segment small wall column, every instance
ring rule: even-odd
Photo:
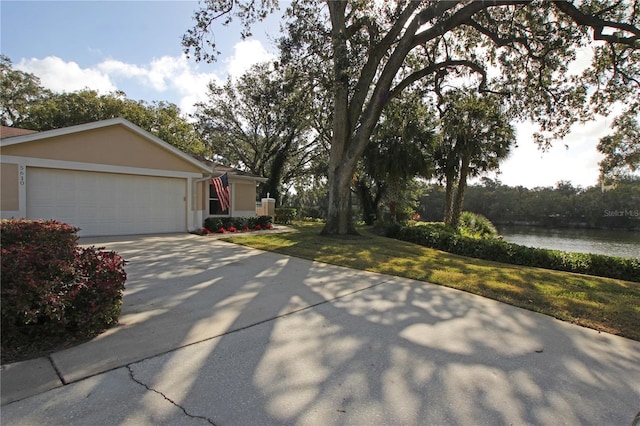
[[[268,216],[275,217],[275,199],[271,198],[262,198],[261,203],[262,201],[262,215]]]

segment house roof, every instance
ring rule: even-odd
[[[33,133],[37,133],[37,131],[33,130],[4,126],[0,126],[0,139],[4,139]]]
[[[0,146],[8,146],[30,142],[60,136],[117,125],[123,126],[154,143],[166,150],[201,169],[204,172],[211,172],[210,166],[201,162],[189,155],[123,118],[115,118],[104,120],[83,124],[57,129],[39,132],[29,131],[25,129],[18,129],[26,132],[19,135],[11,136],[5,136],[3,127],[2,139],[0,139]]]
[[[219,176],[227,173],[232,176],[260,181],[261,182],[266,182],[268,179],[255,174],[250,173],[243,171],[237,169],[229,166],[226,166],[208,159],[201,155],[193,154],[191,155],[200,162],[209,166],[215,176]]]

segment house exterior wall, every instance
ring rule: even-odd
[[[163,143],[125,120],[117,119],[122,121],[111,124],[81,125],[87,127],[75,129],[61,129],[48,132],[3,139],[0,147],[1,173],[0,214],[2,218],[27,217],[28,171],[35,169],[51,169],[172,178],[183,178],[187,188],[184,201],[188,231],[201,227],[204,219],[209,216],[209,187],[211,180],[206,177],[212,171],[206,166],[199,167],[198,161],[185,158],[186,154]],[[230,216],[255,216],[256,183],[259,179],[229,175],[232,198]]]
[[[233,205],[234,216],[255,216],[256,204],[255,198],[256,196],[256,186],[255,182],[247,182],[243,181],[241,182],[234,182],[232,185],[233,196],[234,200]]]
[[[188,172],[202,172],[195,165],[188,162],[120,124],[112,126],[89,130],[13,145],[0,147],[0,155],[38,158],[63,161],[112,165],[129,167],[168,170]]]
[[[16,212],[20,210],[19,201],[19,165],[11,163],[0,163],[0,210],[10,212]]]
[[[38,134],[19,136],[3,140],[0,148],[2,180],[0,199],[0,214],[1,218],[22,217],[29,217],[27,202],[29,186],[28,171],[33,169],[70,170],[117,174],[123,176],[147,176],[184,179],[187,191],[183,201],[187,214],[185,227],[190,230],[200,227],[197,217],[202,215],[202,211],[194,211],[194,207],[202,204],[202,200],[192,200],[194,194],[189,187],[207,172],[206,166],[198,167],[197,163],[182,157],[180,152],[129,127],[125,124],[116,123],[100,127],[80,129],[76,132],[64,129]]]

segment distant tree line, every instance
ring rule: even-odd
[[[606,188],[595,186],[586,188],[576,187],[570,183],[561,181],[554,187],[540,187],[529,189],[521,186],[513,187],[502,184],[498,181],[484,179],[483,185],[475,185],[468,187],[463,206],[464,210],[484,215],[496,225],[529,225],[551,227],[574,227],[640,230],[640,177],[632,176],[617,180],[613,186]],[[443,216],[445,195],[444,187],[440,185],[429,185],[420,197],[418,212],[423,221],[441,221]]]

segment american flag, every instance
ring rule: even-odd
[[[228,185],[228,177],[226,172],[221,176],[216,178],[212,178],[212,183],[217,194],[220,205],[222,212],[228,209],[230,205],[230,197]]]

